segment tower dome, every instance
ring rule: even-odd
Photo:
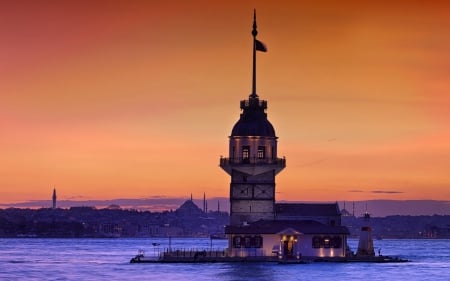
[[[265,111],[267,107],[267,101],[261,101],[256,97],[251,97],[247,100],[241,101],[241,108],[243,111],[240,116],[240,118],[234,126],[232,130],[231,136],[251,136],[276,137],[274,128],[267,118],[267,115]]]

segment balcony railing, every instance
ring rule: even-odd
[[[252,99],[250,100],[241,100],[240,104],[240,108],[243,109],[249,108],[252,107],[258,107],[263,109],[267,109],[267,101],[263,100],[255,99],[257,100]]]
[[[286,165],[286,161],[285,157],[281,158],[265,158],[253,157],[245,158],[239,157],[231,158],[221,157],[220,160],[220,166],[223,167],[231,165],[267,165],[284,166]]]

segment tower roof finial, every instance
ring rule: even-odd
[[[254,17],[252,33],[253,39],[253,63],[252,84],[252,92],[250,96],[250,98],[258,98],[258,96],[256,93],[256,51],[268,52],[267,51],[267,49],[265,45],[260,41],[256,39],[257,34],[258,34],[257,30],[256,17],[256,9],[254,9]]]
[[[257,31],[256,16],[256,9],[254,9],[254,15],[253,28],[252,33],[253,37],[257,37],[256,36],[258,32]]]

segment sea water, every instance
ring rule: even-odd
[[[165,248],[193,250],[214,250],[226,248],[227,240],[193,239],[174,238],[170,239],[144,238],[134,239],[117,238],[113,239],[56,239],[20,238],[18,239],[0,239],[0,280],[165,280],[189,281],[206,280],[225,280],[229,281],[248,280],[281,280],[285,281],[296,280],[409,280],[450,280],[450,240],[374,240],[376,254],[380,250],[382,255],[398,256],[413,261],[406,263],[320,263],[298,264],[250,263],[171,264],[129,264],[130,259],[141,249],[147,256],[156,255]],[[357,240],[352,239],[348,242],[353,251],[357,245]]]

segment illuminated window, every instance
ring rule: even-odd
[[[257,153],[258,159],[264,159],[265,157],[265,147],[263,146],[258,146],[258,150]]]
[[[250,156],[250,147],[248,146],[243,146],[242,149],[242,160],[244,161],[248,161]]]
[[[332,241],[331,237],[324,237],[323,240],[323,247],[326,248],[330,248],[331,246],[331,241],[332,243],[331,239]]]
[[[330,237],[328,236],[323,237],[319,236],[314,236],[312,240],[312,247],[315,248],[341,248],[342,246],[342,238],[339,236]]]

